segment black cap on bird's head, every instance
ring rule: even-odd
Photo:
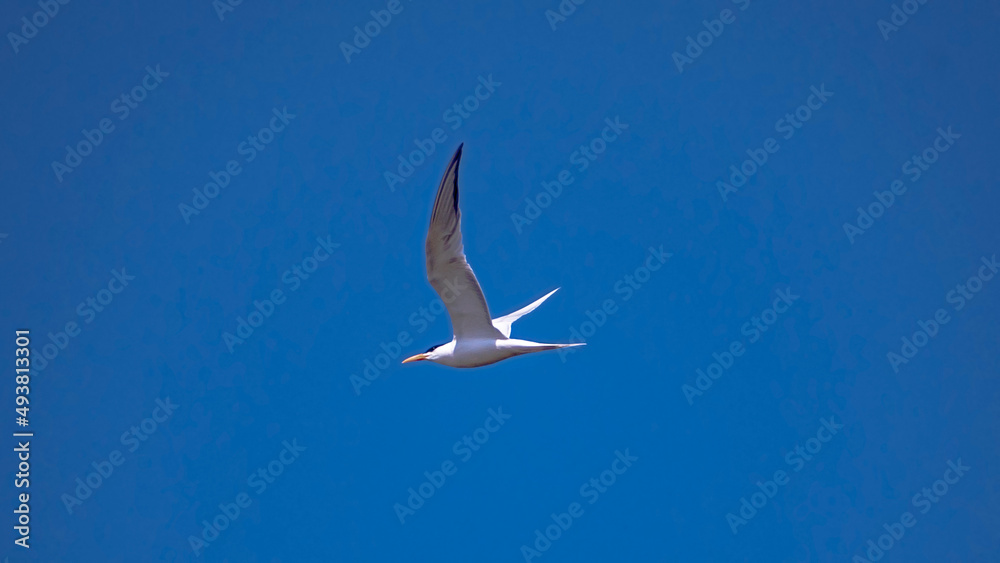
[[[416,361],[427,360],[430,353],[447,343],[442,343],[429,348],[423,353],[412,356],[403,360],[402,363],[407,363]]]

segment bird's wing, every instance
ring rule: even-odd
[[[560,288],[556,288],[544,296],[532,303],[514,312],[492,320],[492,324],[507,337],[510,337],[513,322],[525,315],[531,312]]]
[[[447,307],[456,340],[484,338],[499,339],[505,338],[492,324],[488,306],[480,286],[464,254],[460,224],[458,181],[458,172],[463,146],[459,146],[448,167],[440,184],[432,210],[430,225],[426,242],[426,259],[428,279]]]

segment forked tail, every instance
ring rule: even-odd
[[[518,355],[544,351],[555,350],[580,346],[585,346],[585,343],[540,343],[516,339],[505,341],[511,343],[510,346]]]

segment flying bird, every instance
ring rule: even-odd
[[[464,253],[460,223],[458,174],[463,145],[460,145],[451,160],[437,191],[431,214],[431,219],[425,246],[428,280],[447,307],[454,333],[453,341],[429,349],[425,352],[406,358],[402,363],[425,360],[457,368],[470,368],[488,365],[516,356],[530,353],[584,345],[583,343],[550,344],[510,338],[512,323],[533,310],[559,289],[552,291],[525,307],[507,315],[492,320],[484,294]]]

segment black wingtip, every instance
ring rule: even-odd
[[[458,165],[460,161],[464,145],[464,142],[459,145],[453,158],[453,162],[455,178],[453,195],[454,207],[456,213],[459,212],[459,201],[458,180],[459,170]]]

